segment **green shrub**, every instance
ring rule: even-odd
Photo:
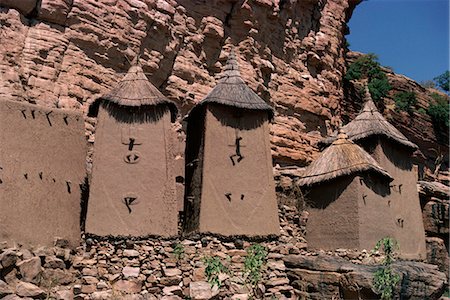
[[[393,271],[392,267],[392,263],[394,260],[394,256],[399,247],[397,242],[394,238],[386,237],[377,242],[374,251],[383,250],[385,257],[380,268],[375,272],[373,280],[373,284],[376,291],[381,294],[381,300],[390,300],[394,298],[395,288],[400,280],[400,276]]]
[[[449,126],[449,98],[445,96],[440,95],[436,93],[432,93],[430,96],[435,100],[435,103],[431,103],[428,108],[427,110],[427,114],[431,117],[433,122],[437,127],[442,128],[448,128]]]
[[[397,111],[398,110],[405,111],[409,113],[410,114],[412,114],[414,110],[414,106],[417,104],[417,100],[416,95],[414,92],[400,92],[395,94],[394,99]]]
[[[386,96],[391,89],[391,85],[389,83],[386,75],[382,76],[380,77],[382,78],[373,78],[371,81],[370,79],[368,85],[369,91],[373,100],[378,103],[379,102]]]
[[[244,274],[246,281],[252,285],[252,286],[256,286],[260,280],[262,275],[262,269],[266,262],[268,252],[265,247],[259,244],[255,244],[246,249],[247,254],[244,261]]]
[[[368,79],[368,87],[373,100],[376,102],[378,102],[384,98],[388,93],[391,88],[391,86],[385,73],[378,62],[378,57],[374,54],[368,54],[360,57],[353,62],[349,67],[345,76],[345,80],[353,80]]]
[[[184,247],[181,243],[177,243],[174,248],[174,249],[173,253],[178,262],[180,260],[184,257]]]
[[[433,79],[436,84],[443,90],[447,92],[449,92],[449,87],[450,73],[448,70],[442,74],[438,76]]]
[[[221,282],[219,278],[219,274],[222,273],[227,273],[228,269],[223,265],[219,257],[205,257],[204,260],[205,266],[206,264],[205,271],[205,275],[208,281],[212,287],[216,285],[219,289],[221,286]]]

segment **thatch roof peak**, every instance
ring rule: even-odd
[[[223,71],[215,87],[208,93],[204,99],[193,108],[189,114],[189,116],[196,111],[197,108],[208,103],[215,103],[238,108],[252,110],[263,110],[268,112],[271,118],[273,118],[273,109],[251,89],[246,84],[242,78],[239,69],[239,65],[234,50],[231,50]]]
[[[378,135],[386,137],[391,140],[414,150],[418,148],[415,144],[409,141],[402,133],[386,120],[378,110],[371,97],[367,86],[365,86],[365,94],[364,99],[366,100],[358,116],[353,120],[342,128],[342,129],[346,131],[350,140],[355,141],[372,136]],[[329,137],[322,140],[319,144],[326,145],[330,144],[338,137],[336,132]]]
[[[125,76],[117,83],[117,85],[106,94],[101,97],[90,106],[97,106],[92,108],[94,112],[98,108],[99,102],[103,101],[113,103],[121,106],[130,107],[152,106],[161,105],[167,105],[171,112],[173,118],[177,113],[177,108],[174,102],[166,98],[147,78],[138,60],[135,59]]]
[[[299,186],[309,186],[323,182],[332,180],[336,178],[362,172],[373,172],[383,177],[388,181],[392,181],[393,179],[390,174],[381,167],[378,164],[370,155],[359,146],[349,140],[345,132],[341,130],[335,141],[327,148],[322,152],[318,159],[312,162],[304,171],[298,182]]]
[[[223,73],[221,77],[223,78],[226,77],[231,77],[235,76],[237,77],[241,77],[240,72],[239,64],[238,64],[236,56],[234,50],[231,50],[229,56],[225,65]]]

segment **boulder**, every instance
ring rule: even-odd
[[[31,283],[23,282],[21,282],[17,284],[16,289],[16,294],[22,297],[28,297],[37,298],[42,297],[46,294],[45,293],[42,289],[35,285]]]
[[[308,290],[310,299],[331,299],[339,294],[340,289],[350,298],[357,296],[363,299],[372,299],[376,296],[376,292],[373,287],[373,274],[381,266],[356,264],[339,257],[324,255],[313,256],[291,255],[287,255],[284,259],[287,270],[287,274],[291,284],[295,288],[301,290]],[[401,276],[400,284],[397,287],[395,293],[403,299],[438,299],[443,294],[448,282],[445,274],[439,271],[437,266],[419,262],[398,260],[392,264],[393,270]]]
[[[30,282],[34,282],[38,275],[41,274],[42,269],[41,266],[41,261],[39,257],[34,257],[29,259],[21,261],[16,265],[19,269],[23,281]]]

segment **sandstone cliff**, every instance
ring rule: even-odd
[[[359,0],[216,0],[212,1],[198,0],[85,0],[81,1],[63,0],[0,0],[0,58],[0,98],[25,101],[46,106],[86,110],[89,104],[112,86],[129,67],[129,61],[138,55],[149,78],[165,95],[177,102],[183,115],[215,85],[216,77],[224,64],[231,45],[235,45],[243,77],[252,88],[278,111],[272,129],[272,147],[275,163],[305,165],[315,158],[317,150],[314,145],[326,133],[327,123],[336,124],[339,120],[338,112],[343,95],[342,77],[345,72],[344,34],[347,29],[346,23]],[[93,130],[92,126],[87,123],[87,130]]]

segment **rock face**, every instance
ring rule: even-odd
[[[275,108],[277,113],[272,129],[272,148],[275,161],[283,164],[295,162],[305,164],[311,161],[317,152],[315,144],[326,131],[327,123],[335,124],[338,120],[337,111],[343,96],[342,79],[345,69],[343,40],[346,29],[346,22],[358,0],[292,0],[288,1],[266,0],[247,1],[227,0],[208,1],[208,5],[194,0],[75,1],[67,0],[20,1],[0,0],[1,38],[12,42],[0,44],[0,97],[15,100],[24,100],[50,107],[61,107],[86,111],[88,104],[105,92],[122,76],[135,56],[140,54],[140,61],[149,78],[164,94],[178,103],[183,114],[204,97],[216,82],[215,75],[221,71],[231,45],[235,46],[243,77],[250,87]]]
[[[419,181],[417,186],[419,191],[425,230],[428,237],[426,238],[427,248],[427,262],[438,265],[440,270],[448,276],[449,272],[449,217],[450,191],[448,187],[438,182],[431,182]]]
[[[373,273],[377,270],[378,266],[370,265],[363,265],[351,263],[341,258],[323,255],[315,256],[309,256],[291,255],[284,258],[287,269],[287,273],[293,287],[309,293],[309,299],[341,299],[342,295],[344,299],[378,299],[372,285]],[[446,285],[447,280],[445,274],[438,271],[436,266],[422,263],[403,261],[393,262],[392,268],[402,277],[400,283],[397,287],[395,293],[401,299],[438,299]]]

